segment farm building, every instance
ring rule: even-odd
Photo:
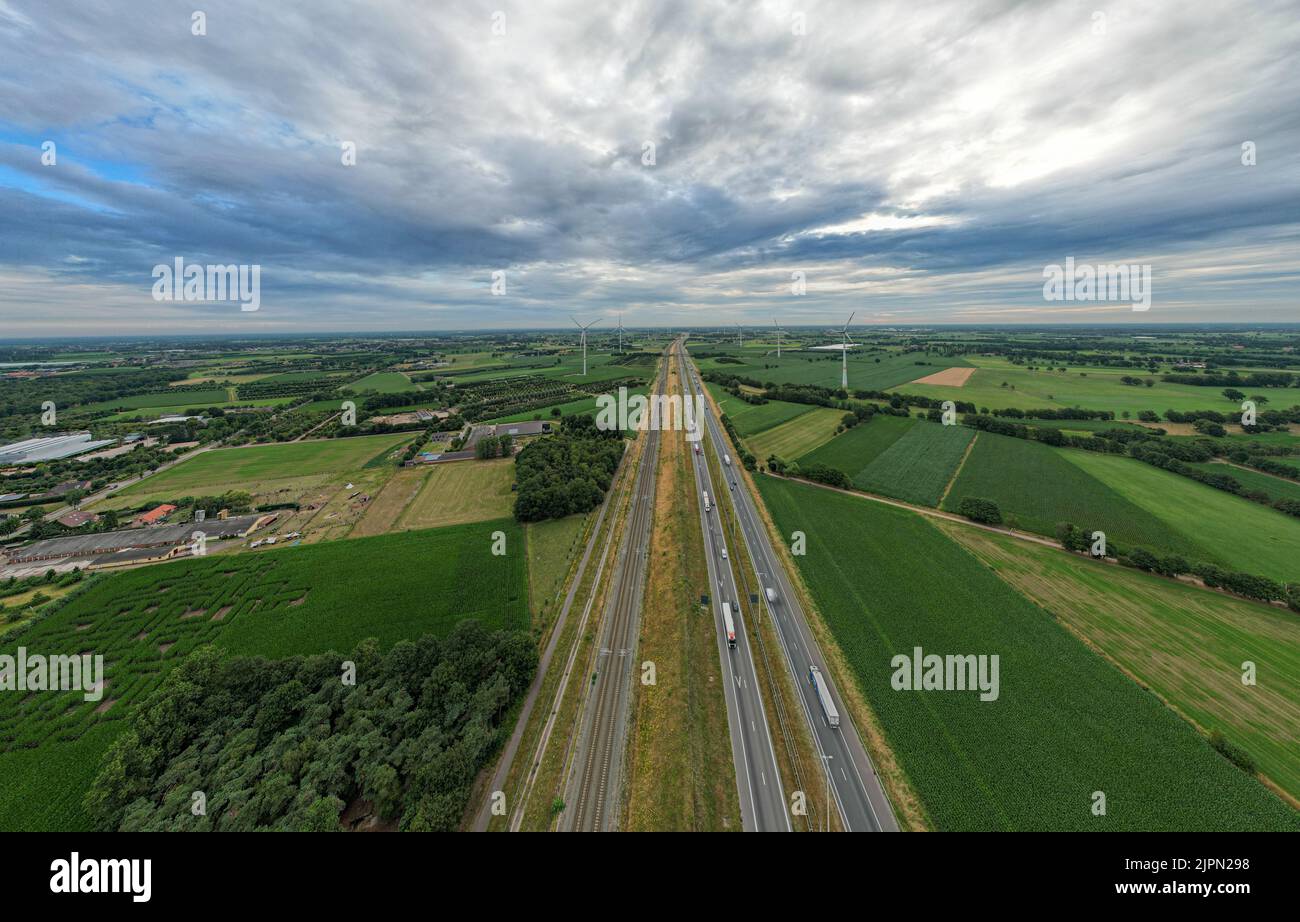
[[[31,498],[41,501],[57,499],[62,497],[75,490],[88,490],[92,485],[90,481],[82,480],[74,480],[61,483],[42,494],[36,495]]]
[[[207,420],[206,416],[196,415],[170,415],[159,417],[158,419],[145,423],[150,426],[173,424],[194,421],[202,425],[206,426]]]
[[[553,427],[552,422],[547,420],[532,420],[510,423],[479,425],[473,427],[465,444],[465,448],[472,449],[484,438],[508,435],[516,438],[521,437],[550,434]]]
[[[190,542],[195,531],[202,531],[208,539],[241,538],[275,521],[279,517],[275,514],[237,516],[224,520],[210,520],[201,524],[188,523],[150,528],[123,530],[42,540],[25,547],[7,550],[3,559],[9,564],[23,564],[68,558],[100,557],[128,550],[172,547]]]
[[[518,422],[497,424],[493,434],[497,436],[509,435],[515,437],[549,434],[553,430],[551,421],[535,420]]]
[[[89,523],[95,522],[99,520],[99,516],[93,513],[77,510],[66,514],[60,517],[56,520],[59,524],[69,528],[79,528]]]
[[[100,570],[148,563],[188,556],[192,553],[188,544],[182,544],[168,547],[129,549],[98,557],[91,561],[88,567],[92,570]]]
[[[422,452],[412,459],[405,462],[404,466],[413,467],[419,464],[432,464],[475,459],[477,453],[473,451],[463,450],[452,452]]]
[[[176,510],[176,506],[169,504],[163,504],[137,517],[134,521],[135,524],[141,526],[152,526],[164,519],[172,512]]]

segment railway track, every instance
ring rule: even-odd
[[[608,831],[616,822],[620,795],[629,698],[653,514],[660,433],[652,429],[641,434],[646,440],[639,464],[631,503],[602,623],[593,682],[583,710],[577,747],[565,799],[566,807],[560,818],[560,827],[568,831]],[[655,394],[663,393],[666,381],[666,359],[657,379]]]

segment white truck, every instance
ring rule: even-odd
[[[731,608],[729,603],[725,602],[722,605],[722,611],[724,626],[729,648],[736,648],[736,637]]]
[[[766,587],[765,590],[766,596],[769,603],[775,603],[777,600],[777,595],[774,589],[770,587]]]
[[[709,497],[707,491],[703,492],[704,507],[706,512],[709,512],[711,510],[711,506]]]
[[[725,465],[730,466],[731,460],[729,454],[725,453],[724,452],[723,459]]]
[[[809,672],[809,682],[815,688],[828,724],[831,728],[838,728],[840,724],[840,717],[821,673],[817,666],[811,665]]]

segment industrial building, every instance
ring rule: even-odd
[[[94,440],[90,432],[81,432],[34,438],[0,446],[0,466],[9,465],[34,464],[44,461],[58,460],[80,454],[115,443],[116,439]]]
[[[210,540],[243,537],[276,520],[278,515],[268,514],[233,517],[223,520],[210,520],[200,523],[190,522],[176,525],[141,528],[40,540],[26,547],[10,549],[0,554],[0,562],[14,565],[73,558],[101,557],[132,549],[163,548],[185,544],[192,540],[194,532],[200,531]]]

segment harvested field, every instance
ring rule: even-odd
[[[952,367],[917,379],[909,383],[918,384],[926,384],[943,386],[962,387],[976,370],[972,367]]]

